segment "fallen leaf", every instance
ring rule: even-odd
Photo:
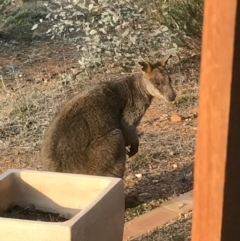
[[[30,29],[33,30],[34,30],[38,28],[38,24],[34,24],[32,28]]]

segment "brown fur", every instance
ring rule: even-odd
[[[79,93],[65,103],[46,131],[41,150],[41,156],[45,170],[59,172],[76,173],[105,176],[110,176],[122,178],[125,170],[126,152],[126,146],[130,146],[129,156],[135,155],[138,151],[139,142],[136,128],[147,109],[149,107],[154,96],[159,97],[163,96],[167,101],[173,101],[176,96],[171,86],[170,79],[167,72],[164,67],[166,61],[153,63],[139,62],[142,67],[143,72],[139,74],[135,74],[117,81],[108,82],[97,85],[86,93]]]

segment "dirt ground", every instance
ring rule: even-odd
[[[43,39],[26,44],[6,37],[0,34],[0,174],[10,168],[18,168],[38,170],[42,170],[42,164],[39,155],[39,151],[45,129],[63,102],[73,94],[94,85],[99,82],[120,76],[130,72],[123,69],[116,63],[109,61],[103,65],[97,66],[92,71],[80,70],[78,61],[80,57],[76,49],[76,43],[58,40]],[[128,193],[138,195],[143,204],[135,208],[126,210],[125,220],[127,221],[159,206],[164,202],[193,189],[193,166],[197,117],[199,65],[200,57],[183,47],[178,49],[178,53],[169,61],[168,68],[174,88],[178,97],[174,103],[166,103],[161,100],[155,99],[143,118],[139,127],[140,145],[139,153],[128,160],[126,165],[125,186]],[[137,71],[139,67],[136,63],[131,72]]]

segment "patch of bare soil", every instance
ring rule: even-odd
[[[21,219],[28,220],[40,221],[51,222],[63,222],[68,220],[68,219],[61,215],[57,213],[53,212],[42,211],[35,208],[34,206],[22,207],[16,205],[5,211],[1,212],[0,213],[0,217],[9,218]]]
[[[65,100],[75,93],[86,89],[100,82],[132,72],[140,70],[137,65],[130,70],[123,69],[117,62],[107,61],[102,65],[97,65],[92,69],[81,69],[78,60],[82,58],[76,50],[76,43],[68,41],[48,40],[36,41],[28,45],[19,43],[0,37],[0,174],[10,168],[18,168],[42,170],[42,165],[39,155],[43,134],[50,121]],[[172,83],[178,97],[174,103],[166,103],[162,100],[155,99],[146,114],[143,118],[139,127],[140,146],[139,153],[127,161],[126,166],[125,185],[127,193],[138,195],[143,204],[135,208],[127,210],[125,217],[127,221],[150,210],[175,197],[193,188],[193,166],[197,116],[199,65],[199,56],[194,55],[187,49],[181,47],[169,62],[168,69],[172,79]]]

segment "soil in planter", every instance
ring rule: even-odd
[[[0,211],[0,217],[8,218],[12,218],[30,220],[40,221],[51,222],[63,222],[69,220],[69,219],[58,213],[42,211],[37,209],[32,205],[27,207],[21,207],[17,205],[14,206],[5,211]]]

